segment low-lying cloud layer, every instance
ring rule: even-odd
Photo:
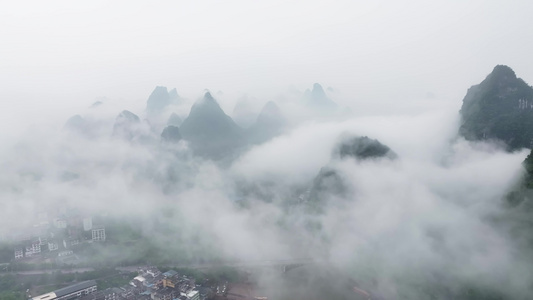
[[[495,290],[508,297],[522,297],[529,292],[532,278],[529,270],[530,262],[522,247],[514,242],[506,228],[493,221],[507,214],[503,198],[523,174],[521,165],[526,152],[507,153],[493,144],[468,142],[457,137],[458,113],[451,110],[429,112],[414,116],[374,116],[299,122],[286,133],[265,143],[251,147],[230,164],[221,164],[194,156],[185,141],[174,144],[161,143],[157,132],[145,132],[154,139],[147,143],[127,141],[111,137],[112,120],[118,112],[82,116],[99,124],[105,133],[91,139],[66,129],[58,131],[35,124],[13,143],[2,146],[0,179],[2,206],[0,221],[5,235],[32,222],[40,212],[75,208],[85,214],[105,214],[126,220],[135,219],[143,234],[150,237],[161,248],[182,249],[190,259],[265,260],[311,258],[320,264],[333,265],[388,299],[428,299],[428,289],[437,286],[452,295],[466,286]],[[371,137],[390,147],[398,155],[397,159],[378,158],[366,160],[342,159],[331,156],[336,144],[345,135]],[[335,169],[351,192],[341,197],[332,195],[319,210],[305,197],[320,169],[326,165]]]

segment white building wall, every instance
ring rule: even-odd
[[[86,218],[84,218],[83,221],[83,225],[84,231],[88,231],[92,229],[93,225],[92,227],[92,218],[90,217]]]
[[[65,228],[67,227],[67,223],[66,220],[57,218],[53,221],[55,227],[60,229]]]
[[[92,240],[95,241],[105,241],[106,237],[105,233],[105,229],[103,228],[95,228],[93,229],[92,230]]]
[[[48,242],[48,247],[49,251],[54,251],[59,249],[57,248],[59,248],[57,243],[53,242],[49,243]]]

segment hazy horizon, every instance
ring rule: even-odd
[[[157,1],[148,3],[93,1],[89,3],[23,1],[4,5],[0,17],[0,39],[3,45],[0,50],[0,94],[5,112],[1,127],[25,126],[19,115],[44,122],[54,116],[65,118],[88,106],[101,96],[132,108],[142,108],[154,86],[176,87],[180,95],[192,100],[200,97],[205,89],[225,94],[218,97],[228,114],[239,97],[248,94],[264,102],[272,100],[292,86],[303,91],[318,82],[337,91],[336,101],[351,108],[359,115],[447,108],[458,108],[467,88],[483,79],[497,63],[509,65],[527,82],[533,82],[533,64],[529,58],[533,45],[527,33],[533,22],[528,13],[533,7],[528,1],[513,1],[504,3],[480,1],[431,1],[378,1],[371,3],[359,1],[309,1],[304,4],[288,1],[270,1],[266,3],[204,1],[199,3]]]

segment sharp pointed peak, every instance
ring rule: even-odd
[[[319,83],[314,83],[311,92],[310,89],[306,90],[305,95],[304,97],[308,99],[308,103],[315,106],[325,106],[332,107],[330,108],[336,107],[336,103],[331,100],[326,93],[323,88]]]
[[[166,106],[170,105],[170,95],[168,92],[167,87],[161,86],[156,86],[156,87],[152,92],[148,98],[146,108],[149,113],[159,113],[164,110]]]
[[[325,92],[322,86],[318,83],[314,83],[313,85],[312,92],[313,95],[323,97],[327,97]]]
[[[206,99],[215,100],[211,94],[210,91],[206,91],[204,95],[204,99]]]
[[[322,85],[318,83],[314,83],[313,86],[313,90],[323,90],[323,89]]]
[[[220,107],[220,106],[217,100],[213,97],[209,91],[206,91],[203,97],[197,100],[194,105],[196,106],[199,105],[207,105],[211,106],[211,105]]]

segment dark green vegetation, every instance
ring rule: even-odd
[[[533,88],[516,76],[515,72],[509,67],[504,65],[497,65],[489,75],[480,84],[470,87],[464,99],[460,113],[463,121],[458,132],[468,140],[494,140],[504,144],[508,150],[512,151],[522,148],[532,148],[533,144]],[[533,196],[533,153],[530,153],[523,163],[526,173],[523,179],[508,195],[507,199],[509,204],[514,208],[527,200]]]
[[[487,140],[495,141],[505,146],[507,150],[511,151],[523,148],[531,148],[533,140],[533,88],[516,76],[515,72],[509,67],[504,65],[497,65],[493,70],[480,84],[472,86],[468,91],[464,99],[460,112],[462,119],[459,133],[468,140],[476,141]],[[510,230],[512,235],[518,237],[519,233],[527,233],[523,236],[531,236],[527,234],[533,227],[530,220],[530,214],[533,210],[532,202],[533,194],[533,152],[531,152],[523,163],[526,173],[507,195],[508,210],[504,212],[505,216],[496,218]]]
[[[506,200],[507,200],[506,204],[507,208],[502,216],[496,219],[498,222],[504,226],[518,246],[524,248],[527,254],[533,247],[533,217],[532,219],[533,211],[533,149],[522,164],[522,165],[525,170],[523,176],[507,195]]]
[[[1,242],[3,243],[0,243],[0,263],[4,263],[9,262],[14,258],[14,244],[5,242]]]
[[[112,267],[138,265],[184,265],[208,263],[215,263],[220,261],[220,255],[214,247],[215,242],[210,239],[208,235],[204,234],[198,229],[191,226],[187,227],[180,222],[181,218],[180,214],[173,208],[166,208],[156,217],[146,220],[142,224],[136,220],[109,218],[104,219],[106,226],[106,242],[87,244],[75,251],[83,261],[82,265],[90,267]]]
[[[335,149],[333,156],[342,159],[347,158],[362,159],[379,158],[383,157],[396,158],[397,156],[388,146],[381,144],[377,139],[371,139],[366,136],[361,137],[350,137],[345,139],[338,144]]]
[[[8,274],[6,275],[0,276],[0,300],[21,300],[26,299],[24,291],[29,288],[30,284],[19,283],[15,275]]]
[[[374,139],[373,140],[365,136],[361,137],[343,137],[335,147],[332,154],[332,163],[322,168],[314,180],[310,192],[309,200],[313,203],[324,203],[329,198],[343,198],[350,193],[349,186],[344,181],[342,171],[335,167],[334,162],[339,159],[341,160],[349,158],[359,161],[383,158],[394,159],[398,156],[387,146]]]
[[[531,148],[533,139],[533,88],[516,76],[513,70],[507,66],[499,65],[478,85],[471,86],[465,97],[460,112],[463,121],[458,132],[468,140],[496,140],[504,142],[510,151],[521,148]]]
[[[525,171],[525,173],[516,185],[510,191],[507,196],[507,203],[516,210],[521,210],[521,214],[527,211],[533,211],[532,203],[531,199],[533,199],[533,149],[523,162],[522,165]],[[517,219],[530,219],[524,216],[524,217]],[[533,230],[533,223],[531,227]]]
[[[526,173],[524,181],[524,186],[528,189],[533,189],[533,149],[526,158],[523,163],[523,165],[526,171]]]
[[[160,210],[158,216],[142,223],[134,219],[107,217],[103,217],[98,221],[106,226],[106,241],[90,243],[84,242],[70,248],[79,259],[75,259],[75,265],[68,262],[62,264],[56,262],[57,252],[42,252],[41,259],[14,261],[14,248],[18,245],[11,243],[0,244],[0,263],[7,263],[0,271],[19,271],[79,268],[89,267],[94,268],[102,268],[135,265],[183,265],[217,263],[221,261],[221,255],[215,247],[217,241],[209,235],[204,233],[199,229],[180,221],[182,217],[174,208],[167,208]]]

